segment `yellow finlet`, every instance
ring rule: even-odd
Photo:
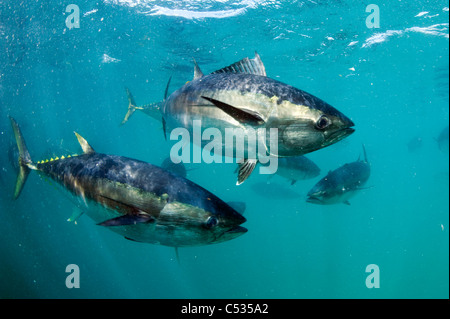
[[[53,157],[52,159],[51,157],[50,161],[54,161]]]
[[[57,157],[56,156],[55,161],[60,159]]]
[[[45,163],[48,163],[50,161],[47,159],[46,158]]]
[[[65,157],[63,155],[60,159],[63,160],[61,159],[65,159]]]

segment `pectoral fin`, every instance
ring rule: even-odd
[[[166,127],[166,122],[164,118],[162,118],[162,122],[164,137],[167,142]]]
[[[140,241],[139,241],[129,237],[124,236],[124,238],[130,241],[142,243],[144,242]]]
[[[250,175],[256,166],[256,165],[258,161],[255,159],[245,159],[243,162],[239,163],[239,168],[237,185],[239,185],[243,183]]]
[[[72,222],[76,223],[77,219],[82,215],[83,215],[84,212],[82,210],[74,209],[72,214],[67,220],[68,222]]]
[[[209,97],[202,96],[202,97],[216,106],[239,122],[243,124],[256,125],[261,125],[265,123],[264,119],[257,113],[253,111],[244,109],[237,108],[233,106],[228,104]]]
[[[151,223],[155,221],[155,219],[149,215],[145,214],[138,214],[136,215],[124,215],[114,218],[105,221],[98,224],[98,225],[103,226],[117,226],[134,225],[142,223]]]
[[[164,101],[167,99],[168,91],[172,76],[170,77],[169,78],[169,79],[165,89],[164,96]]]

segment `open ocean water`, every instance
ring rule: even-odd
[[[274,0],[202,1],[99,0],[95,1],[0,1],[0,298],[449,298],[449,166],[448,138],[438,143],[439,134],[449,123],[449,1],[278,1]],[[206,74],[253,55],[256,49],[264,63],[268,76],[306,91],[328,102],[354,121],[356,132],[339,143],[306,155],[322,169],[320,176],[293,184],[281,176],[270,177],[255,173],[243,184],[236,187],[235,164],[187,164],[188,178],[226,201],[244,201],[247,233],[233,240],[213,245],[179,249],[179,263],[173,248],[129,241],[82,215],[75,223],[66,221],[76,209],[73,200],[51,182],[32,172],[19,199],[12,200],[17,168],[14,139],[8,116],[13,116],[20,125],[32,158],[36,160],[82,152],[72,131],[80,132],[98,152],[126,156],[159,165],[169,154],[171,144],[164,140],[161,123],[137,111],[124,126],[120,124],[127,110],[126,86],[130,89],[139,105],[162,100],[168,78],[172,76],[169,94],[193,79],[193,57]],[[327,172],[362,157],[362,143],[366,149],[372,173],[365,188],[350,200],[351,204],[317,205],[306,202],[306,194]],[[69,263],[79,266],[80,288],[66,288],[66,267]],[[66,8],[70,3],[79,7],[79,28],[68,28]],[[379,28],[369,28],[366,23],[369,3],[379,7]],[[368,265],[377,265],[380,285],[370,289],[366,284]]]

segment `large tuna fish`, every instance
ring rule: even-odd
[[[245,150],[236,149],[242,144],[228,143],[223,138],[221,154],[230,154],[237,158],[237,154],[244,154],[244,158],[241,162],[238,177],[238,184],[242,183],[251,173],[262,156],[284,157],[291,156],[299,156],[328,146],[341,140],[354,132],[354,123],[346,116],[324,101],[304,91],[270,78],[266,76],[265,68],[257,52],[254,59],[245,59],[205,76],[195,62],[194,79],[168,96],[166,92],[164,101],[147,105],[143,107],[137,107],[129,91],[129,110],[124,121],[138,108],[155,118],[161,117],[165,135],[167,130],[181,127],[193,134],[196,121],[200,121],[203,129],[216,128],[221,132],[222,137],[226,135],[226,129],[242,129],[244,138],[251,136],[250,131],[264,129],[265,134],[262,147],[259,142],[256,146],[245,143]],[[269,134],[272,128],[278,130],[276,135]],[[201,140],[201,145],[205,146],[207,141]],[[276,145],[275,151],[271,145]]]
[[[130,240],[176,247],[204,245],[227,241],[244,234],[247,230],[240,225],[247,220],[232,207],[207,190],[188,180],[151,164],[120,156],[102,154],[95,152],[85,139],[76,133],[84,154],[58,157],[36,162],[32,161],[17,123],[11,117],[11,122],[19,149],[19,172],[14,195],[14,199],[19,196],[30,171],[33,170],[54,180],[83,201],[87,207],[87,214],[99,224],[106,227]]]

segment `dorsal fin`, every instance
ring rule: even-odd
[[[246,204],[247,203],[238,201],[234,201],[232,202],[227,202],[228,205],[242,215],[244,214],[246,208]]]
[[[364,160],[366,163],[370,163],[368,161],[366,150],[364,145],[363,143],[362,148],[363,148]]]
[[[193,57],[194,67],[194,80],[195,80],[203,76],[204,75],[203,72],[202,72],[194,58]]]
[[[83,137],[76,132],[74,132],[82,149],[85,154],[94,153],[96,152],[94,150]]]
[[[255,58],[251,59],[245,58],[231,65],[216,71],[211,74],[224,73],[239,73],[252,74],[257,75],[266,76],[266,73],[264,65],[258,53],[255,51]]]

